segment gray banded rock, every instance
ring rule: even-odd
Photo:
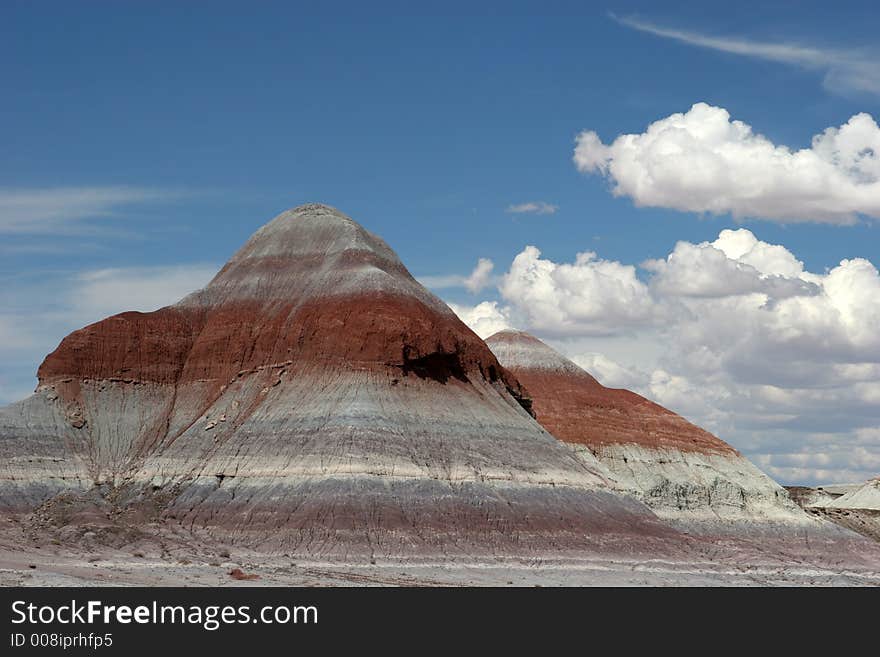
[[[11,510],[25,511],[63,492],[110,491],[117,506],[153,504],[161,521],[224,540],[285,551],[318,553],[483,552],[573,548],[662,554],[679,548],[681,536],[635,499],[610,488],[604,466],[556,441],[530,414],[527,395],[486,346],[444,303],[416,282],[386,243],[334,208],[311,203],[283,213],[259,230],[205,287],[172,306],[149,313],[121,313],[72,333],[42,363],[35,395],[0,412],[0,504]]]

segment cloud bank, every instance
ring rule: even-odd
[[[577,136],[573,160],[579,172],[604,175],[612,185],[612,194],[631,198],[637,206],[659,207],[689,212],[716,214],[730,213],[736,218],[764,219],[783,223],[814,222],[843,225],[857,223],[859,215],[880,219],[880,128],[872,117],[865,113],[856,114],[840,127],[830,127],[813,137],[811,147],[797,150],[775,144],[740,120],[732,120],[727,110],[699,102],[684,113],[677,113],[651,123],[641,134],[622,134],[606,146],[594,131],[583,131]]]
[[[637,266],[603,259],[591,252],[578,254],[572,262],[558,263],[542,257],[537,248],[529,246],[516,256],[497,286],[502,300],[453,309],[482,337],[509,326],[532,331],[548,340],[608,385],[629,387],[677,411],[728,440],[775,477],[791,483],[865,479],[880,472],[880,305],[880,273],[874,263],[862,258],[846,259],[824,273],[809,272],[793,253],[781,245],[763,242],[747,229],[723,230],[713,242],[679,242],[666,257]],[[611,358],[606,347],[612,343],[615,353]]]

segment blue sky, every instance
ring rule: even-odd
[[[444,3],[427,10],[410,3],[321,3],[321,9],[294,3],[213,3],[5,2],[0,10],[0,153],[0,302],[5,303],[4,364],[0,364],[0,401],[10,401],[32,390],[37,363],[67,331],[111,311],[164,299],[154,284],[176,292],[226,260],[254,230],[284,209],[311,200],[335,205],[387,240],[419,277],[468,276],[479,258],[491,258],[500,277],[528,244],[538,247],[546,261],[571,264],[578,252],[595,251],[600,259],[634,266],[641,282],[652,277],[638,263],[668,257],[678,241],[713,242],[724,228],[746,227],[762,242],[783,246],[817,276],[853,257],[880,264],[877,220],[858,212],[856,225],[735,218],[665,207],[637,207],[631,194],[612,195],[613,178],[579,170],[572,161],[576,136],[591,130],[606,144],[701,102],[724,109],[776,145],[809,149],[811,137],[862,112],[880,118],[880,97],[871,80],[852,82],[846,68],[874,61],[880,13],[872,3],[764,2],[730,8],[729,3],[483,3]],[[798,464],[791,446],[809,443],[804,427],[778,429],[788,457],[773,465],[774,449],[716,414],[681,404],[676,408],[722,434],[778,477],[804,480],[865,475],[873,466]],[[611,336],[607,330],[557,331],[545,328],[543,336],[574,357],[607,356],[632,374],[620,381],[648,394],[653,363],[640,369],[637,356],[648,338],[631,327]],[[833,435],[844,451],[858,443],[880,460],[880,419],[860,405],[858,422]],[[511,295],[490,285],[473,293],[459,286],[437,288],[445,299],[468,307],[491,300],[517,306]],[[768,56],[760,44],[795,45],[809,52],[799,60]],[[552,214],[510,213],[509,206],[533,201],[557,206]],[[843,358],[849,364],[877,364],[872,344],[855,342],[862,354]],[[749,52],[730,52],[729,42],[695,45],[693,35],[742,43]],[[112,296],[107,287],[87,287],[95,281],[118,281]],[[539,321],[525,326],[541,334]]]

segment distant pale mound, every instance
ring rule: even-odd
[[[719,526],[728,523],[784,523],[796,527],[817,525],[789,497],[787,492],[726,443],[674,413],[628,390],[607,388],[581,368],[533,336],[519,331],[502,331],[487,339],[487,343],[503,365],[520,380],[532,396],[533,409],[539,422],[559,439],[572,444],[589,460],[596,456],[612,473],[621,488],[632,491],[661,517],[692,528],[697,525]]]
[[[837,498],[825,506],[829,508],[846,509],[854,509],[876,511],[880,511],[880,477],[867,482],[862,486]]]
[[[314,553],[485,552],[555,548],[639,550],[678,535],[642,504],[608,487],[606,470],[597,461],[560,444],[533,419],[521,385],[447,306],[416,282],[387,244],[334,208],[312,203],[281,214],[253,235],[206,287],[174,305],[150,313],[124,312],[70,334],[43,362],[35,395],[0,411],[0,506],[25,513],[66,491],[65,509],[71,492],[101,490],[116,516],[136,506],[147,520],[179,526],[205,536],[278,550]]]

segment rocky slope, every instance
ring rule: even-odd
[[[873,479],[861,485],[827,485],[815,488],[799,486],[787,487],[792,497],[808,514],[829,520],[841,526],[859,533],[880,543],[880,479]]]
[[[817,525],[789,499],[788,493],[726,443],[674,413],[630,391],[605,387],[584,370],[533,336],[519,331],[502,331],[488,338],[487,342],[501,363],[521,381],[532,396],[533,409],[539,422],[559,439],[571,444],[588,460],[596,457],[612,474],[621,488],[633,492],[661,517],[690,530],[719,530],[733,522],[737,527],[746,522],[758,529],[767,524],[809,528]]]
[[[607,471],[594,459],[561,445],[534,420],[521,385],[447,306],[416,282],[387,244],[332,207],[311,204],[283,213],[257,232],[206,287],[172,306],[149,313],[122,313],[72,333],[40,365],[38,390],[31,398],[0,411],[0,506],[22,513],[61,494],[101,495],[113,519],[137,509],[143,522],[169,523],[200,535],[272,550],[322,554],[531,550],[545,547],[664,551],[658,543],[679,539],[642,504],[607,487]]]

